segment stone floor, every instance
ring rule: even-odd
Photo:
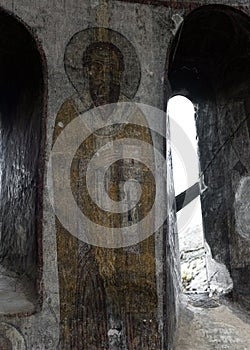
[[[29,281],[14,274],[0,266],[0,315],[8,315],[25,313],[26,314],[30,314],[35,311],[34,296],[34,291],[32,286]]]
[[[245,313],[234,305],[224,299],[220,298],[209,297],[208,293],[202,293],[204,294],[183,295],[182,299],[181,314],[174,350],[250,350],[250,316],[245,314]]]
[[[229,299],[225,297],[233,288],[233,284],[229,273],[225,266],[214,260],[210,249],[203,237],[201,222],[179,233],[180,258],[181,266],[182,288],[183,293],[181,306],[179,323],[174,350],[250,350],[250,315],[248,315],[235,304],[230,303]]]

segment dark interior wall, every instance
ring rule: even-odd
[[[37,220],[40,214],[38,193],[39,181],[42,175],[42,171],[39,167],[39,161],[41,141],[41,124],[43,112],[43,78],[41,58],[33,38],[24,26],[8,14],[0,12],[0,105],[1,127],[1,199],[0,203],[1,209],[0,215],[1,233],[0,261],[5,267],[19,274],[24,274],[35,281],[37,272],[38,253],[37,234]]]
[[[249,176],[250,167],[249,154],[250,149],[249,130],[249,112],[246,108],[250,93],[250,18],[241,12],[227,6],[214,6],[210,5],[199,8],[186,17],[175,38],[170,56],[169,73],[169,80],[174,94],[182,93],[198,105],[196,120],[200,156],[201,170],[204,174],[206,184],[208,188],[202,195],[202,207],[205,237],[210,246],[214,258],[227,266],[233,278],[235,296],[240,299],[249,302],[248,292],[250,287],[249,262],[250,243],[248,234],[243,235],[238,228],[241,224],[235,203],[239,197],[237,193],[240,183]]]
[[[164,318],[166,333],[165,335],[166,341],[164,345],[164,349],[172,349],[174,344],[176,331],[178,323],[180,298],[181,286],[180,267],[179,248],[177,227],[175,197],[172,167],[172,160],[170,142],[170,125],[169,120],[167,120],[166,137],[166,150],[167,172],[167,193],[165,197],[167,198],[167,212],[168,214],[166,224],[163,228],[163,230],[166,234],[164,243],[165,251],[165,256],[166,262],[164,267],[165,269],[165,277],[163,290],[165,291],[165,301]],[[166,85],[166,96],[170,96],[170,87]]]

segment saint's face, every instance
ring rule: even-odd
[[[106,104],[118,102],[120,93],[120,84],[122,73],[120,60],[115,51],[111,50],[107,48],[107,49],[98,50],[91,53],[90,62],[87,68],[87,72],[89,81],[89,85],[90,93],[92,99],[95,106],[100,106]]]

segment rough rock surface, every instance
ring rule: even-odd
[[[183,300],[180,322],[174,349],[177,350],[209,350],[213,349],[218,350],[246,350],[250,349],[250,337],[249,339],[250,329],[249,318],[240,311],[234,308],[232,308],[230,304],[227,305],[223,302],[210,298],[198,296],[196,301],[190,299],[185,296]]]
[[[208,287],[207,279],[206,262],[206,252],[204,246],[202,227],[200,224],[189,228],[180,232],[179,236],[180,256],[181,268],[182,288],[183,292],[194,291],[206,291]]]
[[[182,291],[188,293],[198,292],[199,293],[208,291],[210,295],[221,295],[229,292],[233,287],[232,280],[228,271],[224,264],[222,264],[213,259],[210,247],[204,240],[203,235],[202,224],[198,224],[195,226],[191,226],[187,229],[179,233],[179,238],[181,270],[182,286]]]

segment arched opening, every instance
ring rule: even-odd
[[[221,286],[212,292],[217,293],[229,291],[232,286],[232,282],[224,266],[226,266],[233,280],[233,296],[250,309],[249,289],[250,285],[250,248],[249,231],[244,223],[250,219],[245,210],[244,215],[237,205],[247,196],[243,194],[241,185],[248,182],[250,168],[249,155],[250,146],[249,133],[249,121],[250,111],[249,107],[250,85],[250,22],[249,17],[240,11],[224,5],[207,5],[199,8],[190,13],[183,21],[174,39],[169,58],[168,75],[172,95],[181,94],[189,98],[198,108],[196,115],[196,124],[200,157],[201,173],[208,188],[201,195],[205,239],[211,249],[212,257],[218,271],[208,276],[210,285],[215,282]]]
[[[37,304],[37,287],[40,276],[41,264],[41,227],[42,205],[43,161],[44,137],[45,133],[44,118],[44,103],[45,87],[42,58],[34,38],[26,27],[13,16],[1,10],[0,15],[1,32],[0,37],[0,182],[1,193],[0,210],[0,309],[1,314],[31,313],[35,311],[35,304]]]
[[[167,111],[170,124],[170,130],[172,157],[173,176],[177,208],[177,225],[180,255],[182,291],[186,293],[200,293],[208,290],[206,264],[206,255],[204,241],[202,216],[200,198],[199,194],[200,190],[200,164],[198,152],[197,137],[197,133],[195,123],[195,107],[191,101],[184,96],[178,95],[171,98],[168,103]],[[193,188],[195,195],[189,198],[190,191],[186,191],[187,188]],[[190,153],[185,149],[188,147],[192,148]],[[183,197],[185,201],[180,201]],[[185,137],[183,137],[182,132],[184,133]]]

